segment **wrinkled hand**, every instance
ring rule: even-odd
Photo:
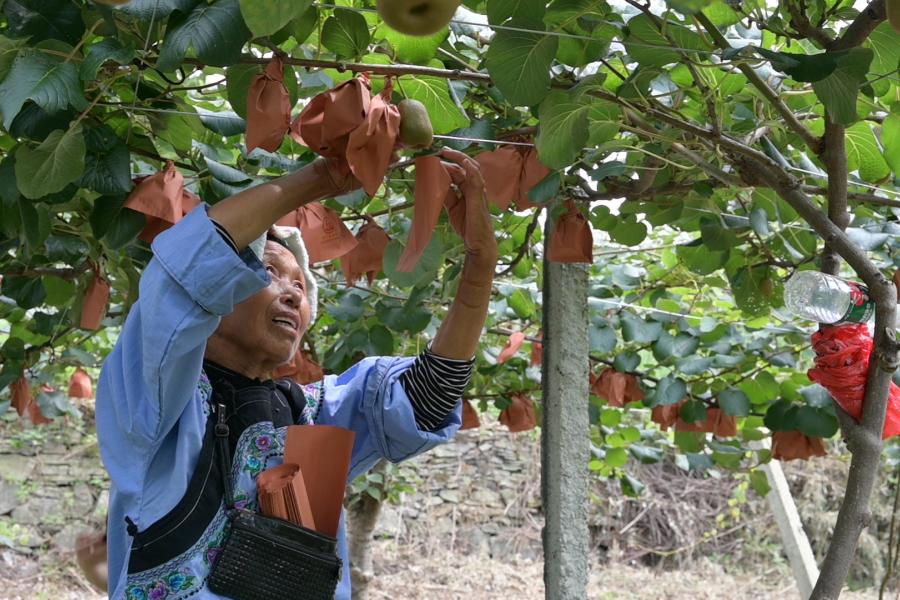
[[[318,158],[312,164],[312,168],[320,180],[325,191],[325,198],[340,196],[351,192],[361,188],[363,184],[352,174],[346,161],[341,161],[331,158]]]
[[[479,165],[474,159],[459,151],[448,148],[442,148],[440,155],[453,183],[459,190],[465,202],[465,227],[464,240],[468,257],[474,259],[486,269],[490,267],[492,275],[498,256],[497,245],[490,212],[487,205],[483,179]]]

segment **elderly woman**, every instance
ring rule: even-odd
[[[468,380],[489,301],[497,251],[478,163],[461,153],[445,148],[441,155],[466,204],[465,265],[456,298],[429,349],[416,358],[368,357],[340,376],[329,376],[317,384],[301,386],[289,380],[272,381],[272,371],[292,358],[316,314],[316,286],[308,268],[305,250],[297,231],[271,230],[276,219],[305,204],[347,192],[359,184],[323,158],[296,172],[242,192],[211,207],[202,205],[152,243],[154,256],[142,276],[139,300],[131,309],[118,342],[104,363],[97,394],[97,426],[101,454],[112,480],[108,524],[109,598],[219,599],[206,584],[226,535],[225,478],[229,477],[236,505],[256,509],[256,475],[283,461],[285,430],[292,424],[324,424],[340,426],[356,432],[349,477],[357,477],[383,457],[396,463],[450,439],[460,426],[460,398]],[[210,441],[215,409],[222,404],[227,415],[232,463],[229,474],[217,466]],[[349,565],[342,518],[337,538],[343,569],[335,598],[350,599]]]

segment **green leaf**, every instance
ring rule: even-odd
[[[629,56],[642,66],[657,67],[677,62],[679,58],[678,52],[670,49],[671,45],[667,39],[658,31],[653,18],[644,14],[640,14],[627,21],[628,34],[624,41],[625,46]]]
[[[626,473],[619,479],[621,491],[628,497],[638,497],[645,491],[645,485],[638,479]]]
[[[142,231],[146,224],[146,218],[142,213],[126,208],[122,208],[110,222],[103,238],[103,242],[111,249],[118,249],[123,247],[134,240],[138,234]]]
[[[324,46],[333,52],[340,58],[356,58],[366,53],[370,39],[370,34],[366,20],[359,12],[344,8],[336,8],[333,16],[328,18],[325,22],[322,31],[322,42]]]
[[[130,155],[128,148],[115,134],[108,126],[87,128],[85,133],[86,153],[85,157],[84,172],[78,182],[78,186],[90,189],[102,194],[113,194],[130,191],[132,187]]]
[[[19,204],[20,220],[22,224],[26,244],[25,245],[26,250],[29,255],[36,253],[42,245],[49,234],[50,230],[50,223],[48,211],[46,207],[42,205],[36,205],[20,199]]]
[[[872,50],[867,48],[854,48],[849,50],[834,53],[837,67],[833,73],[826,78],[813,83],[813,88],[817,96],[837,124],[850,125],[858,120],[857,107],[857,99],[860,87],[864,82],[874,55]]]
[[[542,20],[545,12],[544,2],[536,2],[532,0],[488,0],[487,5],[487,12],[488,22],[492,25],[498,25],[504,23],[507,19],[512,18],[526,19],[538,22]]]
[[[764,425],[772,431],[783,431],[797,429],[796,416],[799,408],[786,400],[780,400],[770,405],[764,418]]]
[[[720,218],[712,216],[704,216],[700,218],[701,238],[704,246],[717,251],[726,251],[738,245],[736,235],[723,224]]]
[[[206,111],[200,107],[196,107],[201,121],[205,127],[218,134],[228,137],[244,133],[246,128],[246,121],[235,112],[229,111],[220,111],[216,112]]]
[[[771,488],[765,472],[755,468],[749,475],[750,483],[751,487],[759,496],[764,497],[770,492]]]
[[[730,280],[733,296],[738,307],[748,316],[753,317],[762,316],[768,314],[771,308],[772,296],[770,284],[763,283],[767,280],[772,281],[768,266],[748,268],[740,268]]]
[[[22,277],[10,275],[3,278],[2,295],[13,299],[20,308],[27,309],[32,308],[42,305],[45,299],[46,294],[41,278]]]
[[[89,244],[82,238],[78,236],[67,234],[53,234],[46,239],[45,244],[48,258],[53,261],[60,261],[74,263],[88,254],[90,250]]]
[[[30,45],[48,39],[61,40],[75,46],[79,42],[86,31],[79,6],[67,0],[6,0],[3,9],[6,17],[9,36],[16,38],[29,38]]]
[[[327,312],[338,320],[346,322],[353,322],[359,320],[366,309],[361,296],[356,293],[350,293],[344,295],[338,304],[332,304],[327,307]]]
[[[872,31],[865,42],[865,46],[873,50],[873,58],[870,71],[877,76],[883,75],[896,71],[900,65],[900,43],[898,43],[898,33],[894,30],[889,22],[884,21]]]
[[[884,157],[886,161],[895,175],[900,176],[900,115],[892,114],[885,119],[882,125],[882,141],[884,145]]]
[[[719,393],[718,398],[719,407],[728,415],[733,416],[745,416],[749,415],[750,409],[750,398],[742,391],[735,388],[730,388]]]
[[[845,129],[845,136],[848,165],[850,170],[858,170],[861,179],[868,182],[879,182],[887,178],[891,174],[891,169],[882,153],[874,133],[869,123],[865,122],[859,122]],[[883,129],[883,140],[893,142]]]
[[[27,40],[14,40],[0,35],[0,81],[2,81],[6,76],[20,50],[25,44]]]
[[[623,352],[615,356],[613,367],[615,370],[626,373],[633,372],[640,366],[641,360],[640,356],[634,352]]]
[[[14,60],[7,77],[0,85],[0,110],[3,116],[3,125],[8,129],[26,101],[32,100],[48,113],[60,112],[69,105],[78,110],[83,110],[87,107],[76,68],[72,62],[62,63],[57,59],[34,49],[25,49]]]
[[[628,447],[629,453],[636,459],[643,464],[652,464],[660,462],[664,457],[664,451],[660,448],[638,444],[634,444]]]
[[[269,36],[282,28],[284,24],[301,15],[311,4],[311,0],[267,0],[263,2],[256,0],[240,0],[240,11],[247,26],[255,37]]]
[[[797,428],[804,434],[811,437],[829,438],[837,432],[838,428],[838,423],[837,418],[824,410],[815,408],[810,406],[802,406],[797,410],[796,417]]]
[[[437,275],[437,271],[443,260],[443,254],[444,248],[439,236],[435,235],[432,238],[415,268],[409,272],[397,272],[397,264],[404,248],[398,240],[392,240],[386,247],[383,264],[384,273],[393,284],[403,288],[411,287],[433,281]]]
[[[545,204],[552,199],[557,197],[562,181],[559,171],[554,171],[529,190],[527,194],[529,201],[538,204]]]
[[[159,22],[169,16],[172,12],[177,11],[188,13],[202,0],[131,0],[117,10],[135,17],[142,21],[154,21]]]
[[[522,288],[518,288],[507,298],[507,302],[519,318],[524,319],[530,318],[535,313],[535,304],[531,294]]]
[[[732,8],[728,3],[721,0],[712,0],[702,12],[707,16],[712,23],[718,27],[722,28],[739,23],[742,16],[740,12]]]
[[[74,284],[61,278],[53,276],[44,276],[43,281],[46,293],[45,303],[51,306],[61,307],[70,303],[73,299],[76,289]]]
[[[202,3],[182,18],[172,17],[156,66],[164,72],[172,72],[181,65],[185,57],[189,55],[195,56],[207,65],[220,66],[227,66],[234,63],[239,59],[242,46],[251,36],[243,21],[238,0],[216,0],[210,4]]]
[[[135,51],[133,47],[123,47],[120,41],[115,38],[107,38],[89,46],[85,57],[81,64],[79,71],[80,79],[85,82],[95,80],[98,71],[101,66],[108,61],[112,61],[120,65],[128,64],[135,57]]]
[[[607,450],[605,461],[607,465],[613,468],[619,468],[625,465],[628,460],[628,454],[626,450],[622,448],[611,448]]]
[[[658,406],[671,405],[679,402],[684,399],[687,393],[687,388],[685,383],[680,378],[669,376],[663,378],[658,382],[653,394],[652,406]]]
[[[649,343],[658,339],[662,333],[662,324],[655,321],[648,321],[640,317],[624,311],[621,316],[621,324],[623,337],[626,342]]]
[[[572,92],[554,90],[549,93],[540,104],[539,111],[540,124],[536,140],[536,145],[541,162],[551,169],[561,169],[573,163],[588,139],[588,112],[590,107],[587,96],[578,97]]]
[[[679,358],[683,358],[694,354],[698,348],[700,343],[699,339],[687,333],[680,333],[674,336],[664,331],[657,341],[653,345],[653,352],[654,356],[657,360],[662,361],[672,357]]]
[[[68,131],[58,130],[53,132],[36,149],[25,145],[20,146],[16,153],[16,176],[20,191],[25,198],[34,199],[59,191],[79,178],[84,171],[85,161],[85,141],[80,123]]]
[[[418,100],[425,105],[435,134],[445,134],[460,128],[468,127],[470,120],[454,95],[450,86],[445,78],[426,76],[402,76],[399,80],[399,86],[407,97]]]
[[[449,32],[449,28],[444,28],[436,33],[428,36],[412,36],[403,34],[389,27],[383,27],[384,38],[389,42],[394,51],[395,59],[399,62],[410,64],[425,64],[434,58],[438,48],[446,39]]]
[[[588,331],[589,337],[589,346],[591,352],[597,352],[603,354],[609,354],[614,350],[617,344],[617,338],[615,329],[614,329],[604,322],[602,324],[592,323]]]
[[[636,246],[646,239],[648,231],[646,225],[642,222],[637,222],[633,217],[621,219],[616,226],[610,233],[611,237],[617,242],[627,246]]]
[[[542,22],[525,19],[512,19],[507,26],[536,31],[532,32],[501,30],[492,39],[485,57],[485,65],[497,87],[511,104],[519,106],[531,106],[541,102],[550,90],[550,66],[557,52],[558,40],[556,36],[544,35],[537,32],[545,30]]]
[[[706,420],[707,416],[707,410],[706,406],[702,401],[696,400],[689,400],[682,405],[679,411],[680,416],[686,423],[696,423]]]
[[[787,74],[796,81],[810,83],[822,80],[832,74],[837,67],[836,53],[830,52],[820,53],[811,55],[794,53],[778,52],[759,47],[755,50],[765,58],[769,60],[774,68]]]
[[[717,251],[713,251],[702,245],[698,239],[696,242],[687,244],[679,245],[676,249],[676,253],[679,259],[687,268],[696,273],[702,275],[707,275],[712,273],[724,266],[727,261],[730,254],[729,250]]]

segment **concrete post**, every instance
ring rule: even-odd
[[[819,575],[817,564],[798,512],[779,461],[774,459],[761,467],[766,474],[771,489],[767,497],[769,504],[779,528],[785,552],[789,559],[801,600],[806,600],[810,597]]]
[[[588,408],[589,378],[588,310],[587,306],[588,272],[586,265],[551,263],[544,259],[543,308],[544,355],[542,377],[543,399],[542,445],[542,499],[545,522],[543,534],[545,597],[549,600],[585,600],[589,573],[589,531],[587,526],[589,445],[590,441]],[[545,229],[545,248],[549,246],[552,220],[548,217]]]

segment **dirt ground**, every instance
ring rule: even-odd
[[[377,575],[370,585],[369,600],[494,600],[498,599],[541,600],[545,597],[541,562],[511,558],[505,561],[437,550],[426,556],[399,546],[395,540],[378,540],[375,554]],[[697,561],[689,570],[663,571],[625,566],[596,566],[592,569],[587,599],[595,600],[797,600],[798,594],[788,575],[776,569],[754,575],[731,576],[715,563]],[[63,563],[53,567],[48,564],[32,574],[18,577],[5,568],[0,568],[0,598],[8,600],[102,600],[105,596],[89,591],[89,586],[71,565]],[[845,600],[866,600],[878,598],[875,592],[846,592],[840,597]]]

